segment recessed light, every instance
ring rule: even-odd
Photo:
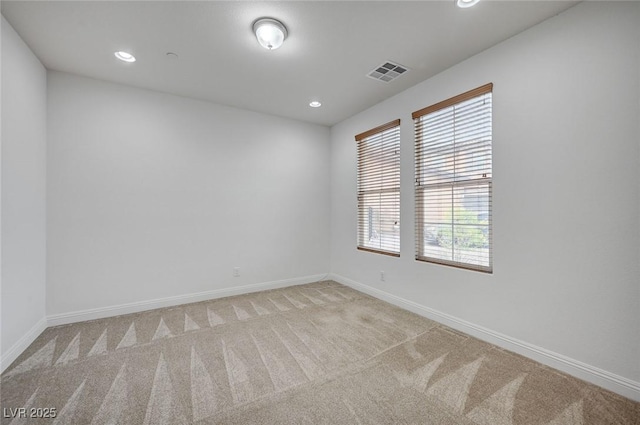
[[[122,51],[118,51],[114,53],[115,57],[122,61],[131,63],[136,61],[136,58],[131,54],[127,52]]]
[[[321,102],[317,101],[311,101],[309,104],[310,107],[317,108],[321,106],[322,105]]]
[[[460,8],[469,8],[477,4],[480,0],[456,0],[456,5]]]

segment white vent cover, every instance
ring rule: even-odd
[[[367,74],[368,77],[385,82],[389,82],[395,79],[408,71],[408,68],[398,64],[391,62],[387,61],[376,68]]]

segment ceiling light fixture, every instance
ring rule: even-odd
[[[131,54],[127,52],[122,51],[118,51],[114,53],[115,57],[122,61],[131,63],[136,61],[136,58]]]
[[[460,8],[469,8],[477,4],[480,0],[456,0],[456,5]]]
[[[254,22],[253,26],[253,30],[259,43],[265,48],[270,50],[274,50],[278,48],[282,45],[288,34],[286,27],[278,20],[271,18],[261,18]]]
[[[314,100],[315,101],[311,101],[309,104],[310,107],[317,108],[321,106],[322,105],[320,101]]]

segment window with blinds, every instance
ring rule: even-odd
[[[357,143],[357,184],[358,222],[357,249],[395,256],[400,256],[400,120],[396,120],[355,136]]]
[[[492,266],[492,84],[488,84],[413,113],[415,132],[416,259],[492,273]]]

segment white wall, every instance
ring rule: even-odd
[[[336,275],[473,324],[621,377],[640,389],[640,200],[640,48],[640,3],[585,2],[335,126],[332,130],[331,172],[332,216],[332,270]],[[487,274],[414,261],[413,128],[411,112],[479,86],[493,81],[494,179],[494,274]],[[401,117],[401,258],[356,251],[356,147],[353,135]],[[386,271],[386,282],[379,281],[379,271]]]
[[[1,227],[2,231],[1,256],[1,363],[0,370],[4,369],[44,328],[45,309],[46,243],[46,70],[6,20],[2,16],[1,31],[1,93],[2,110],[1,187]]]
[[[47,314],[54,315],[259,283],[298,278],[325,273],[329,270],[329,128],[56,72],[48,72],[48,115],[49,137],[47,180],[48,198],[48,279]],[[233,267],[240,267],[240,277],[232,277]]]

